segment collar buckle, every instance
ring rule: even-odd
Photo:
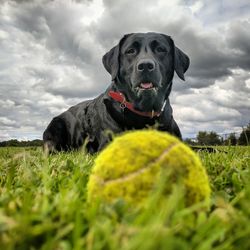
[[[120,108],[124,110],[127,106],[126,107],[126,103],[122,102],[121,104],[120,102]]]

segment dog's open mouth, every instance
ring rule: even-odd
[[[143,89],[149,89],[153,88],[153,83],[151,82],[147,82],[145,83],[141,83],[139,87]]]
[[[136,87],[136,90],[152,90],[156,91],[157,90],[157,86],[156,88],[155,85],[151,82],[142,82],[139,84],[140,85]]]

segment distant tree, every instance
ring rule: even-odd
[[[0,141],[0,147],[5,147],[6,145],[6,141],[2,141],[1,143]]]
[[[209,132],[205,131],[199,131],[197,136],[198,144],[203,145],[221,145],[222,143],[222,141],[217,133],[213,131]]]
[[[238,140],[238,144],[241,145],[250,145],[250,123],[249,123],[246,128],[243,128],[239,138]]]
[[[207,133],[206,131],[199,131],[197,137],[198,144],[202,145],[206,145],[208,144],[208,140]]]
[[[30,142],[30,146],[42,146],[43,145],[43,141],[38,139],[34,140]]]
[[[38,146],[42,146],[43,141],[38,139],[31,141],[19,141],[15,139],[12,139],[8,141],[4,141],[0,142],[0,147],[22,147],[33,146],[37,147]]]
[[[7,143],[7,146],[18,146],[19,142],[19,141],[15,139],[11,139],[13,140],[9,140]]]
[[[220,139],[219,135],[215,132],[211,131],[209,135],[209,139],[210,145],[221,145],[222,143],[222,139]]]
[[[228,145],[235,146],[237,143],[237,139],[235,135],[235,133],[230,133],[229,137],[224,141],[224,145]]]
[[[186,144],[191,145],[197,145],[197,141],[194,140],[190,138],[186,138],[184,141]]]

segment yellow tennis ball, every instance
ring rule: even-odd
[[[120,197],[130,204],[141,204],[147,198],[154,188],[159,180],[159,175],[163,175],[164,171],[171,170],[174,174],[171,182],[177,181],[179,175],[182,175],[185,189],[185,198],[187,205],[204,200],[209,200],[210,194],[210,188],[207,174],[205,169],[202,165],[197,154],[175,137],[165,132],[161,132],[156,130],[140,130],[126,133],[117,137],[97,156],[87,187],[87,198],[90,203],[96,200],[101,200],[109,203],[114,201]],[[166,183],[166,188],[170,187],[172,183]]]

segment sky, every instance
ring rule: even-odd
[[[70,107],[82,101],[96,97],[104,91],[111,82],[111,78],[102,65],[102,56],[110,49],[117,44],[123,35],[127,33],[152,31],[166,34],[171,36],[179,48],[189,55],[191,63],[185,76],[186,82],[181,81],[176,75],[173,81],[173,90],[170,96],[170,101],[174,111],[174,117],[180,128],[184,138],[194,138],[199,131],[214,131],[220,134],[224,134],[232,132],[240,132],[250,121],[250,0],[153,0],[92,0],[0,0],[0,141],[12,139],[25,140],[41,139],[44,130],[53,117],[58,115]]]

